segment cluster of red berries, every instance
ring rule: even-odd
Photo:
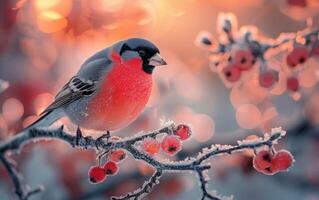
[[[318,58],[319,56],[319,40],[315,40],[314,42],[310,43],[307,45],[295,44],[294,48],[290,51],[286,58],[286,62],[288,67],[292,70],[300,70],[304,69],[303,65],[310,57],[314,57]],[[298,91],[299,87],[299,81],[297,77],[295,76],[289,76],[286,83],[288,90],[294,92]]]
[[[168,155],[173,156],[177,154],[182,148],[182,141],[187,140],[191,135],[191,130],[189,126],[182,124],[177,126],[172,135],[165,135],[165,136],[160,142],[158,139],[152,138],[150,137],[143,140],[141,144],[141,149],[145,152],[152,156],[156,155],[162,148],[162,151]]]
[[[272,151],[268,150],[262,150],[257,153],[253,159],[253,165],[256,170],[263,173],[267,175],[272,175],[277,173],[281,171],[285,171],[293,164],[294,160],[293,156],[292,155],[289,151],[285,150],[281,150],[277,152],[273,153]]]
[[[106,162],[103,166],[92,166],[89,170],[88,174],[90,182],[93,183],[98,183],[103,182],[106,178],[108,176],[112,176],[117,174],[119,170],[118,164],[126,158],[126,154],[125,150],[121,149],[117,149],[112,151],[111,151],[108,156],[108,160]]]
[[[168,155],[172,156],[178,153],[182,148],[182,141],[186,140],[190,137],[192,133],[190,127],[184,124],[180,124],[173,130],[173,134],[169,135],[165,135],[163,139],[160,142],[156,139],[149,137],[144,139],[141,143],[141,149],[145,152],[152,156],[158,153],[161,149]],[[116,175],[119,170],[118,164],[126,158],[126,153],[124,149],[116,149],[111,151],[108,155],[106,163],[102,166],[97,165],[90,168],[88,173],[90,182],[94,183],[98,183],[103,182],[106,178],[108,176]],[[110,139],[115,140],[119,140],[119,137],[114,136]]]
[[[245,31],[235,31],[236,27],[232,24],[237,24],[235,16],[229,13],[221,13],[218,18],[222,20],[219,24],[223,28],[218,28],[220,36],[216,41],[209,32],[204,31],[200,32],[195,42],[200,47],[204,48],[210,52],[209,58],[212,63],[211,69],[215,72],[217,72],[224,81],[226,85],[231,86],[240,83],[244,81],[256,72],[258,73],[259,85],[264,88],[271,89],[275,84],[279,82],[279,73],[283,72],[287,75],[286,86],[287,90],[291,92],[297,92],[300,86],[297,74],[306,68],[303,64],[307,62],[310,57],[319,58],[319,40],[317,31],[310,31],[307,29],[297,33],[295,39],[291,38],[291,40],[288,39],[290,36],[287,35],[288,40],[278,40],[277,44],[270,43],[266,40],[258,40],[257,29],[256,28],[246,27]],[[270,64],[265,56],[268,51],[272,49],[275,55],[279,55],[279,53],[287,50],[287,41],[293,46],[293,47],[285,58],[286,64],[282,63],[280,68],[269,67]],[[296,5],[305,5],[305,1],[293,0],[289,0],[289,4]],[[258,65],[258,69],[254,67]]]
[[[222,73],[225,79],[229,82],[235,82],[239,81],[241,77],[243,72],[248,71],[252,68],[256,61],[256,59],[249,48],[243,48],[241,49],[237,49],[232,51],[229,56],[228,59],[228,64],[222,69]]]

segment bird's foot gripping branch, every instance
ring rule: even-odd
[[[31,190],[22,183],[21,177],[18,173],[14,165],[10,164],[6,153],[21,149],[23,145],[30,141],[52,138],[58,139],[68,143],[74,148],[91,149],[104,149],[107,153],[105,163],[99,163],[89,169],[89,180],[93,183],[99,183],[103,181],[107,181],[107,176],[113,176],[120,172],[121,163],[124,162],[126,157],[131,156],[136,160],[141,160],[154,168],[154,174],[137,190],[119,197],[112,197],[112,199],[140,199],[151,192],[154,186],[160,183],[161,176],[165,173],[170,172],[195,172],[198,178],[202,194],[201,199],[212,199],[216,200],[221,199],[216,193],[209,191],[207,173],[211,169],[211,165],[208,160],[217,156],[226,156],[230,154],[248,149],[252,149],[256,154],[253,159],[255,169],[265,174],[272,175],[278,172],[287,170],[293,164],[293,157],[288,151],[284,150],[276,151],[274,146],[286,133],[280,128],[272,129],[271,133],[267,133],[262,137],[252,140],[240,140],[236,146],[216,144],[203,149],[197,156],[177,161],[168,161],[157,158],[156,154],[164,153],[169,156],[173,156],[182,150],[182,142],[191,138],[192,132],[189,126],[184,124],[176,125],[172,122],[167,122],[159,129],[146,133],[141,133],[129,138],[121,138],[114,136],[106,140],[98,140],[91,137],[83,137],[80,133],[75,136],[71,135],[64,131],[62,127],[55,129],[32,129],[24,133],[8,139],[0,144],[0,150],[1,160],[10,175],[15,186],[15,191],[19,198],[24,200],[41,191],[41,187]]]

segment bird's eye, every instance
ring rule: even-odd
[[[147,53],[143,50],[139,50],[139,53],[141,57],[144,57],[146,54]]]

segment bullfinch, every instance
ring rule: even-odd
[[[67,116],[74,124],[88,129],[92,129],[100,131],[111,131],[123,128],[136,119],[143,110],[150,96],[152,87],[152,74],[155,67],[167,64],[160,55],[159,49],[151,42],[147,40],[139,38],[131,38],[116,43],[113,45],[98,52],[90,57],[84,62],[76,75],[71,78],[57,94],[54,101],[44,110],[39,119],[29,126],[23,131],[33,128],[49,126],[62,117]]]

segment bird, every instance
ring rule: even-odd
[[[138,117],[145,107],[151,93],[153,81],[152,76],[155,67],[168,64],[161,56],[158,47],[149,40],[141,38],[130,38],[115,43],[109,47],[103,49],[88,58],[81,66],[77,74],[68,81],[57,94],[54,100],[40,115],[39,119],[23,130],[24,131],[36,128],[48,127],[61,118],[67,116],[71,122],[79,127],[99,131],[113,131],[121,129],[127,126]]]

